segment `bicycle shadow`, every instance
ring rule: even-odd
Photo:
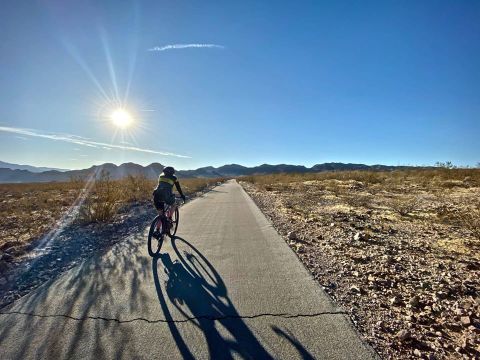
[[[174,320],[182,320],[186,318],[202,331],[207,345],[210,358],[232,359],[235,353],[243,358],[274,359],[263,346],[241,318],[228,296],[226,286],[216,270],[200,251],[185,239],[176,236],[170,241],[177,258],[174,262],[167,252],[152,259],[152,269],[156,291],[164,315],[172,335],[181,354],[184,359],[194,359],[195,357],[176,325]],[[167,277],[164,286],[161,286],[158,271],[158,260],[163,264],[165,273]],[[184,317],[179,319],[174,319],[169,308],[169,304],[174,306]],[[218,323],[229,333],[227,339],[220,333]]]
[[[285,330],[282,329],[277,326],[271,326],[272,330],[278,335],[282,337],[288,341],[297,351],[299,356],[304,360],[315,360],[315,359],[311,353],[301,344],[301,342],[296,339],[294,335]]]

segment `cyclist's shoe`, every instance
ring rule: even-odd
[[[152,235],[152,237],[156,238],[154,239],[159,239],[160,235],[160,231],[156,230],[155,230]]]

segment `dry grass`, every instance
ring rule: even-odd
[[[151,200],[156,181],[140,176],[130,176],[120,180],[112,180],[107,173],[102,173],[97,180],[90,183],[83,179],[73,179],[69,182],[14,184],[0,184],[0,241],[0,251],[8,250],[13,256],[21,255],[29,244],[53,227],[59,220],[84,193],[85,198],[81,206],[77,220],[83,223],[112,221],[120,210],[135,202],[146,202]],[[179,179],[185,194],[190,196],[224,179]]]
[[[456,215],[458,220],[459,224],[470,231],[474,238],[480,243],[480,200],[477,198],[473,204],[468,205],[461,211]]]
[[[423,186],[432,185],[438,187],[450,189],[456,187],[465,187],[480,186],[480,169],[438,169],[401,170],[388,172],[376,171],[349,171],[327,172],[300,174],[276,174],[270,175],[248,176],[242,177],[242,180],[259,185],[266,185],[297,182],[334,180],[342,182],[351,181],[355,181],[367,185],[381,184],[385,187],[400,186],[404,184],[413,182]]]
[[[419,208],[419,199],[415,196],[410,196],[407,195],[403,196],[399,196],[391,199],[388,204],[395,212],[402,216],[407,216],[411,214]]]
[[[367,195],[361,195],[355,194],[353,195],[346,195],[344,198],[345,202],[352,207],[356,208],[361,207],[365,208],[367,209],[372,207],[373,205],[373,196],[369,194]]]
[[[0,204],[0,250],[5,250],[9,248],[18,249],[19,253],[24,245],[28,244],[34,239],[49,230],[68,209],[78,196],[82,188],[80,183],[73,182],[71,183],[52,183],[30,184],[4,184],[0,185],[0,196],[2,200]]]
[[[466,232],[464,244],[475,242],[480,244],[480,202],[478,198],[480,194],[480,169],[456,169],[436,168],[434,169],[418,169],[387,172],[373,171],[358,171],[328,172],[301,174],[280,174],[243,177],[241,180],[251,183],[264,190],[275,193],[289,194],[286,203],[286,207],[294,207],[297,201],[301,201],[303,206],[308,206],[309,199],[317,199],[312,203],[334,206],[338,208],[346,207],[357,211],[366,210],[375,211],[387,217],[397,215],[399,221],[408,221],[413,226],[423,227],[425,223],[446,225],[452,231],[460,229]],[[304,211],[315,212],[314,206]],[[292,192],[299,192],[300,197]]]

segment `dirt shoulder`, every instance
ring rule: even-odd
[[[472,237],[472,230],[455,224],[442,222],[439,215],[444,207],[454,208],[474,201],[480,194],[480,187],[460,187],[441,192],[441,197],[418,186],[406,183],[400,187],[380,188],[354,180],[311,180],[280,183],[274,178],[255,185],[249,182],[240,183],[266,215],[314,277],[333,298],[342,305],[350,315],[364,339],[369,343],[385,358],[422,358],[433,359],[456,358],[477,359],[480,355],[480,267],[478,243]]]

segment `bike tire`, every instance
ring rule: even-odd
[[[169,236],[172,238],[176,233],[178,228],[179,220],[179,211],[178,207],[177,207],[172,217],[172,221],[171,226],[169,232]]]
[[[148,250],[148,252],[151,257],[155,257],[159,254],[164,238],[163,225],[162,220],[160,215],[158,215],[152,222],[149,231],[147,244]],[[153,236],[155,231],[156,226],[159,221],[161,222],[160,233],[160,234],[157,240],[157,238]]]

